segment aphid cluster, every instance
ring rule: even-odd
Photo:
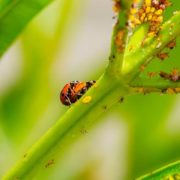
[[[95,84],[96,81],[92,80],[93,81],[83,82],[77,81],[73,81],[69,83],[66,84],[62,90],[60,94],[60,100],[64,105],[69,106],[73,103],[74,103],[84,95],[91,86]]]
[[[125,46],[124,41],[124,36],[125,38],[124,34],[125,36],[125,30],[121,29],[122,30],[119,30],[116,36],[115,43],[117,47],[117,49],[119,52],[123,52]]]
[[[120,4],[120,0],[113,0],[114,4],[113,6],[113,10],[115,13],[119,13],[121,7]]]
[[[171,73],[162,72],[162,71],[159,73],[160,77],[161,77],[168,80],[175,82],[179,81],[180,79],[180,75],[179,70],[175,69],[174,68],[171,72]]]
[[[130,11],[129,21],[128,23],[131,28],[135,28],[136,26],[145,22],[148,22],[150,25],[148,36],[152,36],[156,34],[157,34],[160,29],[160,24],[162,23],[163,19],[163,18],[162,14],[166,7],[170,5],[170,2],[167,0],[144,0],[144,2],[140,8],[138,7],[138,3],[133,3],[133,4]]]

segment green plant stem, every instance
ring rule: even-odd
[[[118,102],[124,96],[130,93],[127,85],[139,72],[139,68],[141,64],[148,62],[151,57],[161,50],[170,41],[179,35],[180,29],[180,13],[176,13],[171,19],[169,24],[168,22],[164,24],[160,33],[161,45],[157,48],[156,48],[159,42],[154,38],[150,38],[146,43],[144,47],[136,49],[136,51],[128,52],[124,57],[124,52],[120,53],[117,50],[115,44],[115,38],[118,31],[115,27],[115,32],[112,39],[112,54],[115,53],[115,58],[110,62],[106,72],[90,90],[62,116],[52,128],[50,128],[48,132],[27,152],[25,157],[16,164],[2,179],[24,178],[23,179],[29,175],[33,169],[38,169],[40,163],[41,166],[44,158],[48,161],[47,156],[50,152],[55,152],[59,149],[56,149],[61,142],[66,141],[71,143],[73,139],[69,134],[74,133],[77,138],[82,124],[86,127],[91,126],[95,120],[97,122],[97,118],[114,104]],[[88,103],[83,105],[83,100],[86,96],[89,96],[93,99]],[[174,23],[174,27],[172,29],[172,34],[169,34],[169,28],[171,27],[171,23]],[[74,128],[76,131],[74,132]]]
[[[158,37],[153,37],[147,38],[145,43],[142,47],[142,40],[137,49],[135,50],[125,54],[125,55],[121,72],[123,76],[125,76],[127,81],[130,81],[134,79],[140,72],[140,66],[149,63],[150,61],[153,57],[155,55],[163,49],[168,43],[176,38],[180,33],[180,13],[179,11],[175,13],[173,17],[172,17],[162,25],[162,27],[158,35]],[[135,34],[133,34],[133,38],[136,38],[136,33],[138,34],[138,31],[142,31],[142,37],[146,35],[147,30],[147,26],[145,25],[141,25],[143,26],[139,28]],[[131,44],[131,42],[128,43]]]
[[[72,141],[72,136],[66,136],[70,133],[73,128],[78,127],[79,123],[83,122],[84,126],[91,125],[93,121],[97,121],[97,118],[114,104],[120,101],[121,97],[128,94],[128,89],[123,86],[117,81],[104,74],[100,79],[95,86],[90,89],[85,96],[91,96],[92,100],[87,104],[82,103],[84,96],[66,112],[63,117],[59,119],[55,125],[51,128],[49,130],[31,149],[27,152],[25,157],[20,160],[14,167],[14,168],[7,173],[3,178],[4,180],[8,179],[19,178],[23,178],[27,177],[34,167],[38,168],[38,163],[42,162],[43,158],[46,158],[48,153],[52,150],[55,151],[57,144],[61,143],[61,140]],[[77,134],[80,132],[76,132]]]
[[[109,65],[107,69],[108,73],[113,76],[116,76],[117,79],[122,78],[118,75],[122,72],[120,72],[122,66],[125,50],[124,52],[123,47],[120,52],[118,45],[116,43],[116,39],[119,32],[119,31],[123,31],[124,33],[122,39],[122,44],[124,45],[124,49],[125,47],[127,42],[128,36],[127,21],[128,23],[128,16],[130,9],[131,3],[132,5],[133,0],[128,0],[130,1],[124,0],[122,0],[118,3],[120,3],[120,11],[117,16],[117,20],[112,34],[111,45],[111,50],[109,60]]]
[[[12,1],[8,3],[5,7],[5,8],[0,14],[0,58],[3,54],[12,43],[22,31],[32,18],[46,6],[54,0],[15,0],[17,1]]]
[[[129,84],[131,85],[129,86],[136,88],[136,87],[139,88],[137,87],[151,88],[163,90],[163,89],[172,88],[176,88],[180,87],[180,82],[173,82],[169,80],[165,80],[161,78],[162,79],[158,78],[160,79],[149,79],[151,78],[145,79],[138,78]]]
[[[178,162],[173,163],[162,168],[156,171],[150,173],[144,176],[137,179],[138,180],[162,180],[160,179],[165,180],[178,180],[180,177],[180,161],[176,161]]]

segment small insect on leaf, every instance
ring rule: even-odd
[[[147,76],[148,74],[148,77],[152,78],[156,76],[158,74],[155,72],[148,72]]]
[[[170,74],[160,71],[162,72],[159,73],[160,77],[161,77],[165,79],[170,80],[171,78]]]
[[[159,59],[163,61],[164,60],[168,58],[169,57],[168,53],[158,53],[157,56]]]
[[[120,0],[112,0],[114,1],[113,10],[115,13],[119,13],[119,12],[121,8],[120,4]]]
[[[80,131],[80,133],[84,135],[88,134],[88,131],[86,129],[82,128]]]
[[[180,76],[179,71],[178,69],[173,69],[171,73],[171,80],[176,82],[176,81],[180,80]]]
[[[84,95],[90,87],[94,85],[96,81],[92,80],[93,81],[83,82],[77,81],[73,81],[69,83],[66,84],[63,88],[60,93],[60,100],[64,105],[69,106],[74,103]]]
[[[145,66],[143,65],[140,66],[140,71],[143,72],[145,70]]]
[[[172,49],[176,46],[176,41],[174,40],[172,41],[167,44],[167,48]]]
[[[46,163],[45,168],[47,168],[55,163],[54,160],[55,159],[50,159],[49,161],[48,159],[47,165]]]

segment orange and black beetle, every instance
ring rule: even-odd
[[[96,81],[92,80],[93,81],[83,82],[77,81],[73,81],[69,83],[67,83],[61,91],[60,96],[60,100],[64,105],[69,106],[73,103],[74,103],[83,96],[88,89],[94,84],[95,84]]]

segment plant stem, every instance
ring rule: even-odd
[[[126,79],[129,81],[133,80],[140,72],[140,66],[149,63],[153,56],[155,55],[163,49],[168,43],[176,38],[180,33],[180,11],[179,11],[175,13],[173,17],[172,17],[162,25],[162,27],[157,37],[150,37],[146,39],[146,43],[142,46],[142,40],[138,47],[140,48],[136,48],[136,50],[125,54],[125,55],[122,68],[122,72],[121,72],[123,76],[126,76]],[[137,35],[140,30],[142,33],[141,37],[145,37],[147,29],[147,26],[143,25],[133,35],[133,39],[136,38],[136,33]],[[131,39],[128,45],[128,47],[131,43]]]
[[[176,88],[180,87],[180,82],[173,82],[169,80],[159,79],[144,79],[138,78],[129,84],[131,85],[129,86],[136,88],[136,87],[139,88],[137,87],[152,88],[159,89],[161,90],[169,88]]]
[[[89,90],[85,96],[91,96],[92,100],[87,104],[83,104],[83,97],[66,112],[57,122],[53,127],[49,129],[47,133],[26,153],[26,156],[21,159],[12,170],[9,171],[3,178],[3,180],[11,179],[16,178],[23,178],[27,177],[32,170],[38,163],[42,162],[43,158],[48,156],[47,155],[51,150],[55,151],[55,149],[60,142],[61,144],[61,140],[72,141],[72,136],[66,136],[77,126],[77,134],[73,133],[77,138],[80,130],[79,124],[83,122],[86,127],[91,125],[94,121],[97,121],[97,118],[114,104],[120,101],[121,97],[128,94],[128,89],[122,85],[117,81],[111,78],[105,73],[94,86]]]

